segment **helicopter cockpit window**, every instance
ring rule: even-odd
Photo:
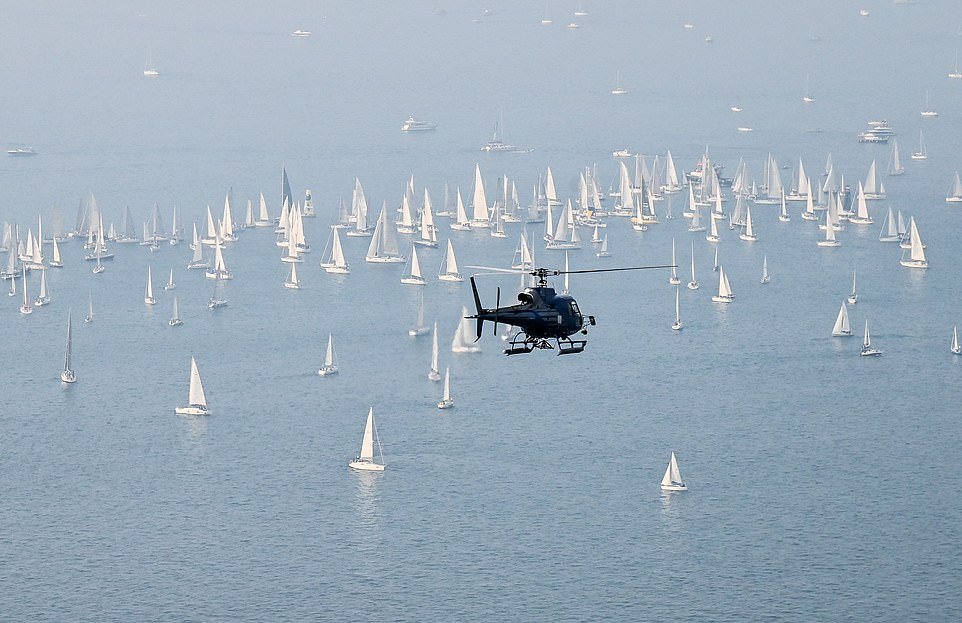
[[[569,302],[569,309],[572,315],[576,318],[582,318],[581,313],[576,301],[573,300]]]

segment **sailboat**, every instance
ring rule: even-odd
[[[820,247],[830,247],[832,248],[840,246],[840,242],[836,239],[835,232],[835,228],[831,218],[830,211],[826,211],[826,215],[825,238],[822,240],[818,240],[816,244]]]
[[[901,162],[897,139],[893,138],[890,153],[889,163],[887,171],[890,176],[904,175],[905,169]]]
[[[879,234],[879,242],[898,242],[901,240],[901,236],[898,232],[896,221],[893,215],[892,208],[889,207],[885,221]]]
[[[851,294],[848,296],[847,300],[848,304],[853,305],[857,304],[858,298],[856,287],[856,269],[853,269],[852,288]]]
[[[224,297],[224,282],[220,279],[216,279],[214,285],[211,296],[207,305],[209,310],[214,310],[228,305],[228,301]]]
[[[950,353],[957,355],[962,355],[962,348],[960,345],[958,336],[957,325],[953,325],[952,339],[950,347]]]
[[[611,95],[623,95],[628,93],[628,90],[620,85],[620,70],[616,74],[616,85],[611,91]]]
[[[365,259],[370,263],[404,263],[407,259],[400,255],[394,235],[394,229],[388,225],[386,202],[381,209]]]
[[[349,462],[349,467],[357,470],[366,471],[383,471],[385,468],[382,449],[374,420],[373,411],[373,407],[371,407],[367,418],[359,454],[355,459]],[[374,446],[376,440],[378,453],[381,463],[375,463]]]
[[[152,282],[151,268],[152,267],[148,266],[147,278],[146,282],[144,300],[145,304],[150,305],[154,305],[156,301],[153,295]]]
[[[23,294],[23,303],[20,307],[20,313],[23,315],[27,315],[32,314],[33,310],[32,306],[29,303],[28,298],[26,276],[26,268],[24,264],[22,267],[22,276],[21,283]]]
[[[432,351],[431,366],[428,373],[428,379],[435,382],[440,380],[439,365],[439,349],[438,340],[437,321],[435,321],[433,331]]]
[[[718,270],[719,276],[719,281],[718,294],[712,297],[712,302],[731,303],[734,299],[734,295],[731,288],[730,283],[724,271],[723,267],[719,266]]]
[[[175,289],[176,287],[173,276],[173,270],[171,267],[168,279],[164,287],[164,291],[169,291]]]
[[[931,108],[929,104],[929,93],[926,89],[924,101],[922,108],[920,112],[921,117],[926,118],[931,118],[938,117],[939,113]]]
[[[64,362],[64,367],[60,374],[60,378],[62,382],[69,384],[76,382],[76,377],[75,373],[71,368],[72,342],[72,325],[70,312],[68,311],[67,331]]]
[[[408,266],[406,271],[400,280],[401,284],[412,285],[417,285],[421,286],[425,285],[425,280],[421,272],[416,249],[417,249],[417,245],[412,245],[412,252],[408,262]]]
[[[675,247],[675,241],[673,237],[672,239],[671,267],[669,282],[672,285],[677,285],[681,283],[680,279],[677,274],[677,269]]]
[[[424,293],[421,289],[416,321],[415,326],[408,330],[408,335],[412,337],[418,337],[427,334],[429,330],[424,324]]]
[[[467,311],[466,307],[462,306],[461,318],[452,343],[452,352],[457,353],[481,353],[481,344],[473,339]]]
[[[601,245],[599,249],[596,253],[596,257],[601,258],[606,258],[611,256],[609,249],[608,238],[607,231],[602,240]]]
[[[927,153],[925,145],[924,138],[922,131],[920,129],[919,138],[919,147],[917,151],[912,153],[910,157],[913,160],[927,160]]]
[[[350,269],[345,257],[337,228],[333,228],[333,240],[331,254],[329,261],[322,263],[325,271],[334,274],[348,274]]]
[[[184,407],[175,407],[175,413],[181,415],[210,415],[204,390],[195,359],[192,355],[189,379],[188,406]]]
[[[875,221],[869,216],[866,198],[861,182],[859,182],[856,198],[856,214],[848,217],[849,222],[855,224],[871,224]]]
[[[877,356],[882,354],[882,351],[872,346],[870,337],[868,321],[866,318],[865,324],[863,342],[862,348],[860,352],[860,356]]]
[[[179,315],[179,311],[178,302],[176,295],[173,298],[172,315],[168,322],[169,326],[173,327],[180,326],[184,323],[183,322]]]
[[[300,282],[297,275],[296,268],[296,263],[290,263],[291,269],[288,277],[284,283],[285,288],[292,289],[300,289]]]
[[[450,388],[450,370],[447,366],[444,378],[444,386],[442,400],[437,403],[437,409],[446,409],[454,407],[454,402],[451,397]]]
[[[850,337],[852,334],[847,307],[843,300],[832,331],[832,337]]]
[[[909,233],[911,240],[910,255],[908,259],[905,259],[903,251],[903,258],[899,261],[902,266],[913,268],[928,268],[928,263],[925,255],[924,246],[921,240],[914,217],[911,217]]]
[[[206,279],[227,280],[232,279],[232,273],[227,269],[223,254],[223,248],[219,238],[215,242],[214,265],[205,272]]]
[[[762,275],[760,281],[761,284],[766,284],[770,283],[771,279],[771,275],[769,274],[767,260],[767,254],[763,256],[763,260]]]
[[[692,290],[696,290],[699,288],[699,284],[696,279],[695,274],[694,247],[693,248],[693,241],[691,244],[691,279],[687,285],[688,289]]]
[[[758,240],[757,236],[754,231],[751,215],[750,206],[746,206],[745,224],[743,232],[739,234],[739,239],[746,241],[753,242]]]
[[[687,491],[687,484],[683,481],[674,452],[671,452],[670,460],[660,485],[662,490],[667,491]]]
[[[148,49],[146,60],[145,67],[142,74],[146,77],[157,77],[160,75],[158,70],[153,66],[151,55],[151,53]]]
[[[709,232],[705,239],[709,242],[720,242],[720,237],[718,231],[717,221],[719,220],[713,214],[709,214]],[[697,208],[695,208],[696,212],[697,214]],[[693,222],[694,220],[694,213],[693,215]]]
[[[88,324],[93,322],[94,316],[92,305],[92,297],[88,297],[88,314],[84,318],[84,324]]]
[[[959,58],[958,49],[955,56],[955,62],[952,70],[947,74],[949,78],[956,79],[962,79],[962,71],[960,71],[958,59]]]
[[[790,222],[790,216],[787,210],[786,196],[783,191],[781,198],[781,202],[779,216],[779,222]],[[811,190],[809,190],[806,200],[811,204]],[[808,188],[811,189],[810,183]]]
[[[54,235],[53,240],[53,253],[51,261],[49,262],[49,266],[53,268],[62,268],[63,264],[59,247],[58,242],[58,237]]]
[[[676,286],[675,315],[674,321],[671,326],[672,330],[678,331],[682,329],[683,327],[680,316],[680,288]]]
[[[327,345],[324,363],[318,370],[318,375],[323,376],[330,376],[338,373],[339,369],[336,360],[336,355],[333,344],[333,339],[332,334],[329,334],[329,339]]]
[[[446,252],[438,274],[438,279],[442,281],[455,282],[463,282],[463,278],[459,271],[455,253],[450,238],[447,242]]]
[[[954,175],[953,184],[948,196],[946,198],[946,202],[954,203],[957,202],[962,202],[962,181],[960,181],[960,176],[957,170]]]
[[[41,271],[40,289],[39,296],[34,301],[34,306],[37,307],[45,306],[51,302],[51,298],[49,295],[46,280],[46,271]]]

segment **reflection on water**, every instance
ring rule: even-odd
[[[375,529],[377,528],[378,509],[377,504],[377,486],[379,479],[383,476],[383,472],[357,471],[355,475],[357,479],[356,493],[354,497],[356,514],[360,524],[365,527]]]
[[[207,421],[210,416],[179,416],[179,419],[183,422],[188,434],[188,440],[192,442],[199,442],[203,438],[207,431]]]

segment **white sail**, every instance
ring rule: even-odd
[[[730,303],[734,298],[729,280],[726,275],[723,267],[720,265],[718,269],[719,277],[718,295],[712,297],[713,302],[721,302]]]
[[[349,273],[349,267],[345,258],[339,235],[337,228],[333,228],[333,239],[330,258],[322,264],[326,272],[345,274]]]
[[[373,461],[374,456],[373,445],[373,422],[373,407],[370,408],[363,435],[359,458],[365,461]]]
[[[852,335],[848,312],[846,303],[843,301],[833,327],[832,334],[835,337],[851,336]]]
[[[928,264],[925,253],[924,246],[919,234],[914,216],[910,218],[909,236],[911,240],[910,257],[908,260],[903,259],[900,262],[903,266],[915,268],[927,268]]]
[[[152,281],[151,267],[148,266],[147,276],[144,299],[145,303],[150,305],[154,304],[155,300],[153,296]]]
[[[480,353],[481,349],[480,344],[474,340],[468,318],[467,319],[468,312],[466,308],[462,306],[461,317],[452,342],[452,352],[457,353]]]
[[[197,365],[192,355],[189,379],[188,408],[196,408],[200,410],[206,411],[207,402],[203,386]]]
[[[447,243],[446,253],[441,265],[438,275],[438,279],[444,281],[461,282],[463,279],[459,272],[457,261],[451,240],[449,239]]]
[[[408,263],[408,269],[405,274],[401,279],[401,283],[411,285],[424,285],[425,281],[422,275],[418,258],[416,245],[412,245],[412,251]]]
[[[431,366],[429,370],[428,377],[431,381],[436,381],[440,379],[439,368],[439,351],[438,336],[437,321],[435,321],[433,328],[432,347]]]
[[[663,490],[672,490],[683,491],[688,489],[682,478],[674,452],[672,452],[669,463],[662,480],[660,484]]]
[[[399,254],[393,228],[388,225],[387,219],[386,204],[382,206],[367,254],[365,258],[367,262],[378,263],[397,263],[405,261],[405,258]]]
[[[489,227],[490,220],[483,182],[479,164],[476,164],[473,199],[472,202],[472,214],[471,227]]]
[[[72,383],[76,381],[76,376],[74,372],[71,368],[72,346],[72,322],[70,310],[68,311],[67,334],[66,339],[64,361],[64,366],[60,376],[61,380],[65,383]]]

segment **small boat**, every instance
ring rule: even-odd
[[[962,202],[962,181],[960,181],[960,176],[957,170],[954,175],[953,184],[945,201],[951,203]]]
[[[612,156],[616,158],[626,158],[631,157],[634,155],[629,149],[625,148],[626,149],[617,150],[612,152]]]
[[[345,257],[338,232],[338,228],[333,228],[333,239],[330,257],[326,260],[322,260],[321,265],[326,272],[333,274],[349,274],[350,269]]]
[[[144,70],[143,71],[143,75],[146,77],[157,77],[160,75],[158,70],[154,66],[152,62],[151,55],[150,51],[148,51]]]
[[[179,315],[179,311],[178,302],[176,295],[173,298],[172,315],[168,322],[169,326],[173,327],[180,326],[184,323],[183,322]]]
[[[602,240],[601,245],[598,252],[596,252],[596,257],[600,258],[604,258],[611,257],[611,254],[609,250],[608,239],[607,231]]]
[[[38,297],[34,301],[34,307],[41,307],[49,304],[52,300],[49,295],[46,280],[46,271],[41,271],[40,290]]]
[[[365,259],[369,263],[401,263],[407,260],[399,253],[393,227],[388,224],[386,202],[381,209]]]
[[[461,317],[452,342],[452,352],[457,353],[481,353],[481,347],[479,342],[475,341],[468,318],[468,312],[466,307],[462,306]]]
[[[337,363],[335,350],[334,350],[332,334],[329,334],[329,338],[326,350],[324,363],[318,370],[318,375],[323,376],[328,376],[337,374],[339,370]]]
[[[439,371],[439,351],[437,325],[437,321],[435,321],[433,331],[432,351],[431,366],[428,373],[428,379],[434,382],[439,381],[441,377]]]
[[[457,261],[451,240],[448,238],[445,256],[440,267],[438,275],[438,279],[442,281],[453,282],[463,282],[463,277],[459,272]]]
[[[860,9],[859,14],[860,16],[864,17],[868,17],[870,14],[868,10],[866,9]]]
[[[927,269],[928,263],[925,254],[924,245],[921,240],[916,223],[913,216],[910,221],[909,236],[911,240],[911,245],[909,251],[909,257],[907,260],[904,256],[900,260],[900,264],[905,267]]]
[[[421,272],[416,249],[417,249],[417,245],[412,245],[412,252],[408,262],[408,266],[406,271],[399,281],[403,284],[410,285],[417,285],[421,286],[425,285],[425,280]]]
[[[962,72],[959,68],[959,53],[956,49],[955,62],[952,70],[947,74],[949,78],[956,79],[962,79]]]
[[[385,467],[382,450],[373,415],[373,407],[371,407],[368,414],[365,427],[360,451],[357,457],[353,460],[349,462],[349,467],[357,470],[366,471],[383,471]],[[376,441],[378,456],[381,462],[375,462],[375,458],[374,449]]]
[[[667,491],[687,491],[687,484],[683,481],[674,452],[671,452],[670,460],[660,485],[662,490]]]
[[[889,207],[885,221],[879,234],[879,242],[900,242],[901,236],[898,232],[896,221],[893,215],[892,208]]]
[[[743,232],[739,234],[739,238],[745,241],[754,242],[758,240],[758,238],[754,231],[751,215],[750,206],[746,206],[745,224]]]
[[[696,279],[695,274],[695,267],[694,252],[693,241],[691,244],[691,264],[690,268],[691,272],[691,279],[687,285],[688,289],[693,290],[699,289],[699,284]]]
[[[832,337],[848,337],[852,335],[848,312],[845,302],[843,302],[838,313],[832,332]]]
[[[920,112],[921,118],[931,118],[938,117],[939,113],[931,108],[929,105],[929,92],[926,90],[923,106]]]
[[[291,269],[288,277],[284,283],[284,287],[290,289],[300,289],[300,282],[297,275],[296,268],[296,263],[290,263]]]
[[[870,337],[868,321],[866,318],[865,324],[863,342],[862,348],[860,352],[860,356],[878,356],[882,354],[882,351],[872,346]]]
[[[292,32],[292,36],[297,37],[303,38],[310,37],[313,32],[305,30],[299,29]]]
[[[671,326],[671,329],[677,331],[681,330],[683,327],[680,316],[680,288],[676,287],[675,313],[675,317],[674,321]]]
[[[32,314],[33,310],[32,306],[29,303],[28,298],[26,276],[26,267],[23,265],[22,270],[21,286],[23,293],[23,302],[19,309],[22,315],[27,315]]]
[[[767,260],[767,254],[763,256],[763,260],[762,275],[760,281],[761,284],[766,284],[770,283],[771,279],[771,275],[769,274]]]
[[[94,316],[92,305],[92,297],[88,297],[88,314],[84,318],[84,323],[89,324],[93,322]]]
[[[735,112],[742,112],[743,108],[739,106],[735,105],[731,106],[730,107],[730,111]]]
[[[437,404],[437,409],[448,409],[454,407],[454,403],[450,393],[450,371],[447,366],[444,378],[444,385],[442,399]]]
[[[71,368],[72,340],[72,325],[70,312],[68,311],[67,333],[66,340],[64,362],[64,367],[60,374],[60,378],[63,383],[70,384],[76,382],[76,374]]]
[[[853,268],[852,290],[850,294],[847,299],[848,304],[853,305],[857,304],[858,298],[856,287],[856,270]]]
[[[196,362],[192,355],[189,379],[188,406],[184,407],[175,407],[175,413],[181,415],[209,415],[206,398]]]
[[[59,247],[58,240],[57,236],[53,236],[53,253],[51,261],[49,262],[49,266],[53,268],[62,268],[63,264]]]
[[[826,210],[826,215],[825,238],[816,242],[817,246],[822,247],[827,247],[832,248],[840,246],[840,242],[836,239],[835,232],[835,227],[831,219],[830,213]]]
[[[713,302],[726,303],[731,303],[735,298],[729,281],[724,271],[723,267],[719,266],[718,270],[719,276],[718,294],[711,297]]]
[[[152,282],[151,268],[152,267],[148,266],[147,278],[146,282],[144,300],[145,304],[150,305],[154,305],[156,301],[153,295]]]
[[[624,95],[628,93],[628,90],[620,85],[620,71],[616,73],[616,85],[611,91],[611,95]]]
[[[893,139],[892,144],[887,171],[888,175],[893,176],[904,175],[905,169],[901,162],[897,139]]]
[[[408,330],[408,335],[412,337],[418,337],[422,335],[425,335],[429,332],[429,328],[424,323],[424,293],[421,289],[416,321],[415,325]]]
[[[168,280],[164,286],[164,291],[169,291],[175,289],[176,285],[173,278],[173,270],[171,267],[169,274]]]
[[[922,132],[920,129],[919,138],[919,146],[918,150],[912,153],[910,157],[913,160],[927,160],[927,151],[925,146],[924,137]]]
[[[738,132],[743,133],[748,133],[753,132],[753,128],[752,127],[744,126],[740,126],[736,128]]]
[[[437,123],[418,120],[413,116],[409,116],[404,122],[401,127],[401,130],[405,132],[432,131],[437,129]]]
[[[815,98],[811,95],[810,86],[810,76],[808,73],[806,76],[806,83],[805,94],[802,98],[803,103],[809,104],[815,102]]]
[[[17,157],[34,156],[38,153],[31,147],[17,147],[19,148],[14,148],[7,151],[8,156]]]
[[[950,352],[953,354],[958,355],[962,355],[962,348],[960,345],[958,336],[957,325],[953,325],[952,340],[951,339]]]
[[[227,306],[228,302],[224,297],[223,291],[224,287],[224,282],[218,278],[215,282],[211,297],[208,301],[207,307],[211,310],[215,310]]]
[[[675,249],[675,241],[672,237],[671,267],[669,279],[669,284],[673,285],[677,285],[681,283],[681,281],[677,274],[677,269]]]

